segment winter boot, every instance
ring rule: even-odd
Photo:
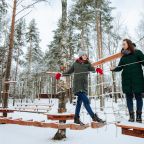
[[[132,122],[136,121],[135,120],[135,117],[134,112],[129,112],[129,120],[127,121]]]
[[[92,116],[93,121],[101,123],[105,123],[105,121],[104,121],[97,116],[97,114],[94,114],[93,118]]]
[[[76,124],[85,125],[83,122],[82,123],[79,116],[75,116],[74,119],[74,123]]]
[[[142,123],[142,112],[138,112],[137,110],[136,115],[136,122]]]

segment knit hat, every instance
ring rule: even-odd
[[[80,50],[79,53],[79,57],[84,56],[82,55],[87,55],[87,52],[82,50]]]

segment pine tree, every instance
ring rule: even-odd
[[[2,44],[1,39],[2,41],[2,35],[4,31],[5,21],[5,20],[7,13],[7,7],[8,9],[7,4],[5,1],[6,0],[2,0],[1,2],[0,0],[0,46]]]
[[[26,58],[28,62],[28,73],[29,75],[32,71],[32,64],[34,64],[36,62],[41,60],[42,58],[42,53],[39,43],[40,45],[40,40],[41,42],[38,29],[36,25],[37,25],[35,21],[35,19],[33,19],[29,24],[27,33],[26,34],[26,39],[28,47],[28,49],[27,53]]]
[[[32,74],[36,72],[35,70],[38,63],[40,63],[40,62],[43,58],[43,54],[40,47],[40,38],[39,33],[36,22],[35,23],[35,19],[32,19],[29,24],[28,28],[27,28],[28,30],[26,34],[26,39],[28,50],[26,56],[26,64],[27,84],[28,89],[27,90],[27,96],[31,96],[32,92],[32,84],[31,82],[32,78]]]
[[[3,87],[2,83],[3,83],[4,74],[5,64],[5,59],[7,47],[7,45],[5,44],[7,44],[6,40],[7,42],[7,34],[8,32],[6,28],[5,29],[7,22],[6,24],[7,9],[7,2],[6,4],[5,0],[1,1],[0,2],[0,103],[1,101],[1,92]]]
[[[65,66],[64,65],[67,61],[68,54],[69,54],[67,46],[67,27],[68,29],[67,22],[67,0],[63,0],[61,1],[62,7],[62,16],[58,23],[58,28],[54,31],[54,35],[53,40],[50,44],[49,46],[48,44],[49,50],[48,52],[47,50],[45,57],[45,61],[47,61],[48,67],[48,69],[50,69],[54,71],[59,71],[61,66]]]
[[[14,74],[14,80],[17,81],[17,82],[14,86],[13,93],[14,98],[13,105],[15,102],[16,88],[16,84],[18,83],[18,77],[20,73],[20,65],[21,67],[24,62],[22,59],[23,58],[22,56],[24,55],[24,51],[23,51],[25,44],[25,34],[26,26],[25,21],[24,19],[20,19],[22,20],[20,21],[16,24],[14,38],[14,52],[13,57],[15,61],[16,65],[15,63]]]
[[[87,50],[88,52],[87,45],[90,45],[89,40],[87,36],[87,35],[89,32],[89,28],[91,21],[92,23],[93,18],[93,14],[92,9],[89,8],[89,7],[92,3],[94,1],[90,0],[77,0],[75,4],[73,6],[70,12],[69,17],[69,22],[71,26],[74,26],[75,30],[77,30],[80,32],[76,35],[80,38],[78,38],[79,42],[79,48],[84,49],[82,50]]]
[[[19,64],[20,66],[23,62],[20,57],[24,55],[24,53],[23,49],[25,45],[26,41],[25,41],[26,39],[25,38],[26,24],[24,19],[23,18],[20,22],[19,20],[19,24],[18,22],[15,29],[14,42],[14,54],[13,56],[16,63],[15,74],[15,81],[17,78]]]
[[[138,46],[142,49],[140,50],[144,50],[144,14],[142,14],[141,17],[141,19],[137,27],[137,32],[138,40],[137,42]]]

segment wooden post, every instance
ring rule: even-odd
[[[96,25],[97,39],[98,54],[98,59],[101,59],[102,57],[102,35],[101,20],[101,11],[99,11],[97,10],[101,8],[101,1],[100,0],[96,0],[95,2],[96,10]],[[102,96],[103,92],[102,93],[103,90],[102,85],[98,86],[100,87],[100,93],[99,91],[100,97],[100,107],[102,108],[104,105],[104,100]],[[99,76],[101,77],[98,77],[98,82],[101,84],[102,84],[104,79],[103,76]],[[100,65],[100,68],[103,68],[103,65]]]
[[[5,77],[5,81],[9,81],[10,77],[11,66],[12,60],[13,46],[14,40],[14,36],[15,24],[16,10],[17,0],[14,0],[13,7],[13,11],[12,18],[11,27],[10,40],[8,53],[7,60],[6,70]],[[6,108],[8,107],[8,97],[9,87],[9,83],[4,83],[3,98],[3,107]],[[4,112],[3,115],[5,117],[7,117],[7,112]]]
[[[66,93],[67,92],[62,92],[58,94],[59,96],[58,95],[59,99],[58,112],[59,113],[67,112],[66,111],[66,95],[65,97]],[[58,129],[58,130],[53,139],[56,140],[60,140],[64,138],[66,138],[66,129]],[[66,120],[59,120],[59,123],[64,124],[66,123]]]

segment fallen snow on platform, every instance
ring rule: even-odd
[[[116,127],[112,122],[118,119],[123,118],[123,116],[119,117],[115,114],[115,115],[112,113],[118,111],[116,110],[122,106],[120,105],[117,107],[115,106],[115,109],[111,108],[111,106],[114,107],[114,106],[111,105],[111,102],[106,102],[110,104],[108,104],[103,112],[100,112],[97,108],[97,111],[101,117],[105,118],[108,121],[108,125],[102,128],[97,129],[93,129],[89,128],[85,130],[80,131],[76,131],[67,129],[67,137],[65,140],[59,141],[53,141],[52,139],[57,130],[55,129],[45,128],[31,127],[14,125],[10,125],[4,124],[5,125],[0,125],[0,144],[144,144],[144,139],[135,137],[127,136],[121,134],[121,129]],[[22,118],[26,120],[32,119],[37,120],[47,120],[46,115],[40,114],[28,113],[24,113],[16,112],[13,114],[9,114],[9,116],[13,116],[15,118]],[[87,114],[83,108],[81,117],[83,121],[88,122],[92,121],[91,120]],[[69,113],[73,113],[74,111],[74,106],[67,104],[67,108]],[[49,113],[56,113],[57,109],[57,101],[54,101],[54,106],[51,112]],[[96,102],[92,102],[92,106],[94,110],[96,108],[95,103]],[[140,124],[134,123],[134,125],[142,126],[143,128],[144,124]],[[124,111],[123,111],[119,114],[121,115],[126,112]],[[124,120],[128,119],[127,118],[126,116]],[[108,114],[104,114],[105,111]],[[123,123],[127,124],[129,123],[125,122]],[[97,106],[99,106],[98,103]],[[68,121],[71,122],[73,121]]]

